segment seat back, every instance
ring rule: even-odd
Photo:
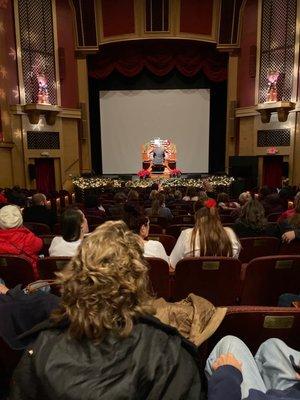
[[[240,238],[241,247],[241,251],[239,257],[239,258],[242,263],[247,263],[255,258],[274,255],[278,254],[280,243],[279,239],[274,237],[251,237],[247,238]]]
[[[162,297],[168,301],[170,297],[170,286],[169,271],[169,267],[168,263],[164,260],[159,258],[151,257],[147,257],[147,261],[149,265],[149,277],[153,292],[157,297]]]
[[[30,261],[20,256],[5,254],[0,254],[0,278],[3,279],[7,287],[11,288],[21,283],[23,287],[32,282],[36,280],[34,274],[32,265]]]
[[[287,292],[292,293],[300,293],[300,256],[290,255],[292,256],[280,256],[261,257],[253,260],[248,264],[246,268],[240,304],[245,305],[276,306],[278,302],[278,297],[282,294]]]
[[[55,279],[56,277],[55,272],[56,272],[63,269],[68,263],[71,259],[70,257],[46,257],[44,258],[39,260],[38,263],[38,268],[41,280],[42,279]]]
[[[170,235],[176,238],[177,239],[181,233],[181,231],[194,226],[193,224],[172,224],[166,228],[166,234]]]
[[[279,250],[279,254],[284,255],[300,255],[300,239],[296,239],[288,243],[282,243]]]
[[[254,355],[261,343],[270,338],[278,338],[283,340],[288,346],[300,350],[300,309],[292,308],[241,306],[234,307],[228,307],[226,316],[217,330],[208,341],[208,354],[218,341],[223,337],[227,335],[233,335],[238,337],[243,340]]]
[[[234,223],[234,219],[231,215],[227,214],[220,214],[220,219],[222,224],[230,223]]]
[[[152,240],[156,240],[160,242],[161,242],[164,247],[167,254],[168,255],[170,255],[176,243],[176,238],[173,237],[173,236],[161,234],[152,234],[148,236],[148,239]]]
[[[51,230],[49,226],[45,224],[32,222],[25,222],[24,225],[27,228],[31,231],[36,235],[46,235],[51,234]]]
[[[175,216],[173,220],[172,221],[172,225],[177,224],[193,224],[194,222],[194,216],[185,214],[186,215],[179,215]]]
[[[40,254],[42,254],[46,257],[50,256],[49,255],[49,248],[53,239],[56,236],[54,235],[39,235],[39,236],[43,241],[43,246],[40,252]]]
[[[152,234],[161,234],[163,233],[163,229],[162,226],[154,224],[150,224],[149,233]]]
[[[180,300],[186,297],[191,293],[198,295],[205,298],[210,301],[215,305],[232,305],[237,304],[237,300],[240,295],[241,285],[240,275],[241,271],[241,264],[239,260],[227,257],[189,257],[178,262],[176,266],[174,296],[175,300]]]
[[[279,213],[272,213],[267,216],[267,221],[270,222],[277,222],[277,221],[281,215],[280,211]]]

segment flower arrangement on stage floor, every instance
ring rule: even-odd
[[[142,170],[141,170],[136,174],[138,175],[140,179],[146,179],[150,177],[150,172],[148,170],[144,169]]]
[[[171,170],[170,171],[170,177],[179,177],[181,176],[182,172],[180,169],[176,168]]]

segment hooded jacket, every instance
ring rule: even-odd
[[[22,226],[18,228],[4,229],[5,230],[0,229],[0,254],[6,254],[19,255],[28,259],[32,263],[34,272],[37,278],[38,276],[36,264],[38,258],[38,254],[41,249],[43,245],[43,241],[26,228]]]
[[[177,330],[162,323],[154,317],[140,317],[128,338],[118,338],[108,334],[98,345],[87,339],[79,341],[70,338],[66,330],[67,326],[54,327],[48,322],[38,328],[43,330],[34,344],[28,348],[14,374],[10,400],[35,399],[52,400],[56,399],[73,400],[78,399],[125,400],[129,399],[142,400],[153,400],[200,399],[201,386],[200,381],[200,374],[197,363],[197,349],[180,335]]]

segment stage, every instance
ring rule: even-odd
[[[97,195],[102,193],[106,190],[110,190],[119,191],[128,188],[135,188],[139,190],[150,188],[154,182],[159,182],[162,187],[166,187],[179,188],[184,189],[188,187],[197,187],[199,190],[204,189],[205,184],[210,184],[213,190],[219,191],[229,191],[235,179],[226,175],[219,176],[204,174],[184,174],[179,177],[168,178],[165,174],[159,174],[151,174],[149,178],[141,179],[136,175],[122,175],[102,176],[78,177],[73,179],[73,183],[77,201],[82,201],[87,196],[93,194]]]

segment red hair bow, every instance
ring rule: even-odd
[[[207,200],[204,203],[205,207],[209,208],[213,208],[216,207],[216,200],[215,200],[211,198]]]

